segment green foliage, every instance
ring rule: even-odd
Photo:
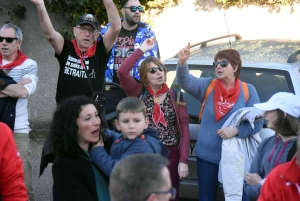
[[[61,32],[65,37],[73,37],[72,31],[72,27],[76,24],[76,20],[83,14],[89,13],[95,15],[99,21],[100,24],[106,24],[108,21],[106,10],[102,0],[44,0],[48,11],[50,12],[61,13],[68,23],[68,27],[64,28]],[[151,10],[157,9],[157,13],[162,11],[166,8],[178,5],[179,1],[180,2],[184,0],[140,0],[141,5],[145,8],[145,12],[150,13],[150,9]],[[120,11],[121,8],[121,0],[113,0],[115,4]],[[151,22],[151,19],[146,20],[150,22]],[[121,12],[120,15],[121,17]]]
[[[62,14],[63,17],[67,20],[68,26],[64,28],[60,31],[62,35],[68,38],[73,38],[72,27],[76,24],[76,20],[83,14],[89,13],[95,15],[98,19],[100,24],[105,24],[108,22],[106,10],[104,5],[103,0],[44,0],[48,11]],[[184,0],[140,0],[141,5],[145,8],[145,16],[142,20],[150,24],[152,23],[151,17],[155,16],[163,11],[168,8],[179,5]],[[261,5],[268,5],[272,6],[277,5],[284,5],[291,4],[291,5],[295,2],[299,3],[300,0],[214,0],[215,2],[220,3],[225,7],[235,6],[239,6],[247,5],[253,3],[257,3]],[[25,6],[17,5],[15,0],[10,0],[8,8],[8,14],[12,20],[17,20],[24,19],[26,10]],[[115,4],[120,11],[121,8],[121,0],[113,0]],[[4,12],[2,8],[0,8],[0,12]]]
[[[17,5],[16,1],[15,0],[11,0],[11,1],[8,6],[8,15],[10,16],[11,20],[15,21],[17,20],[24,19],[26,10],[25,6]]]
[[[215,0],[215,2],[220,3],[227,7],[234,6],[240,6],[247,5],[251,3],[256,3],[260,5],[268,5],[272,6],[277,5],[291,5],[295,2],[299,2],[299,0]]]

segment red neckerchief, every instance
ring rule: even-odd
[[[164,83],[162,86],[161,90],[160,88],[156,93],[149,87],[146,87],[146,89],[153,97],[154,101],[154,105],[152,117],[153,121],[155,123],[156,127],[160,121],[166,128],[167,125],[166,120],[165,122],[163,111],[162,113],[161,108],[159,104],[158,103],[158,96],[165,93],[169,90],[168,86]]]
[[[85,66],[83,62],[83,59],[85,59],[94,55],[96,50],[96,45],[97,41],[95,41],[93,45],[92,44],[82,56],[82,54],[77,45],[77,43],[75,39],[73,39],[72,42],[77,56],[80,57],[81,64],[84,69],[85,67]]]
[[[222,117],[228,113],[235,104],[238,99],[240,92],[240,80],[236,78],[234,86],[228,91],[225,87],[219,80],[220,79],[216,79],[215,83],[214,92],[214,111],[216,119],[216,121],[219,121]]]
[[[27,59],[27,56],[24,54],[19,50],[18,49],[17,54],[18,52],[17,59],[3,66],[2,63],[2,54],[0,54],[0,69],[4,69],[8,70],[20,65]]]

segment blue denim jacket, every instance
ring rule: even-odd
[[[148,24],[139,21],[137,34],[136,36],[134,46],[134,52],[143,42],[143,41],[149,38],[155,37],[155,35]],[[137,62],[135,66],[133,67],[132,72],[133,77],[139,80],[139,65],[146,57],[153,56],[159,58],[161,58],[160,57],[158,45],[157,42],[153,49],[145,53],[144,54]],[[108,82],[112,82],[113,77],[114,61],[114,54],[116,45],[115,44],[112,48],[110,57],[107,64],[107,69],[105,74],[106,76],[106,81]],[[100,32],[101,37],[100,35],[99,41],[102,38],[110,26],[108,22],[107,26],[103,27]],[[123,20],[122,18],[121,21]]]

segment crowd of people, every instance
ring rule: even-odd
[[[44,146],[41,161],[40,175],[50,161],[52,163],[53,187],[53,201],[96,200],[102,201],[179,200],[180,180],[188,176],[189,171],[188,162],[190,140],[188,107],[185,103],[182,92],[170,88],[166,83],[167,71],[160,58],[159,50],[155,35],[148,25],[140,21],[143,8],[138,0],[121,0],[122,20],[113,0],[103,0],[107,13],[109,24],[101,29],[97,18],[91,14],[85,14],[79,17],[73,29],[74,39],[69,41],[54,29],[43,0],[30,0],[37,8],[41,30],[53,48],[59,64],[59,70],[56,95],[57,107],[53,115],[50,131]],[[253,86],[240,80],[242,61],[238,51],[233,49],[219,50],[215,55],[213,64],[217,78],[198,78],[190,74],[187,61],[190,56],[190,43],[178,52],[176,75],[179,86],[202,103],[199,118],[201,122],[196,145],[199,201],[216,201],[218,186],[222,183],[226,200],[238,200],[247,201],[253,198],[261,201],[282,200],[300,200],[300,141],[299,134],[300,98],[291,93],[283,92],[275,93],[266,103],[260,103],[258,94]],[[17,201],[34,200],[31,177],[28,111],[28,97],[35,92],[38,80],[37,74],[38,68],[36,62],[28,58],[20,49],[23,37],[21,28],[13,24],[7,23],[0,27],[0,122],[0,179],[0,201]],[[266,121],[269,128],[275,131],[274,136],[264,139],[255,150],[255,155],[249,169],[245,164],[238,165],[245,172],[235,180],[236,185],[231,185],[225,174],[235,175],[231,168],[234,164],[229,157],[224,150],[228,143],[243,143],[257,136],[263,125],[263,117]],[[99,99],[104,98],[104,87],[106,81],[118,83],[128,96],[120,101],[116,107],[115,130],[108,128],[103,107],[104,102],[99,103]],[[233,152],[239,153],[238,146],[232,148]]]

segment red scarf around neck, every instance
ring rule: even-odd
[[[233,87],[229,90],[227,90],[223,84],[218,80],[220,79],[216,79],[214,89],[214,114],[215,112],[216,121],[219,121],[222,117],[228,113],[235,104],[238,99],[240,92],[240,81],[241,80],[237,79],[235,81],[234,87]]]
[[[17,59],[3,66],[2,63],[3,57],[2,59],[2,54],[0,54],[0,69],[3,69],[8,70],[20,65],[27,59],[27,56],[24,54],[19,50],[18,49],[17,54],[18,52]]]
[[[82,54],[79,48],[78,47],[76,40],[77,39],[73,39],[72,42],[77,56],[80,57],[81,64],[84,69],[85,67],[83,60],[84,59],[85,59],[94,55],[96,50],[96,45],[97,41],[95,41],[93,45],[92,44],[82,56]]]
[[[149,87],[146,87],[146,89],[153,97],[154,101],[154,105],[152,117],[153,121],[155,123],[156,127],[160,121],[166,128],[167,124],[164,118],[164,115],[159,104],[158,103],[158,96],[159,96],[165,93],[169,90],[168,86],[164,83],[162,86],[162,88],[155,92]]]

